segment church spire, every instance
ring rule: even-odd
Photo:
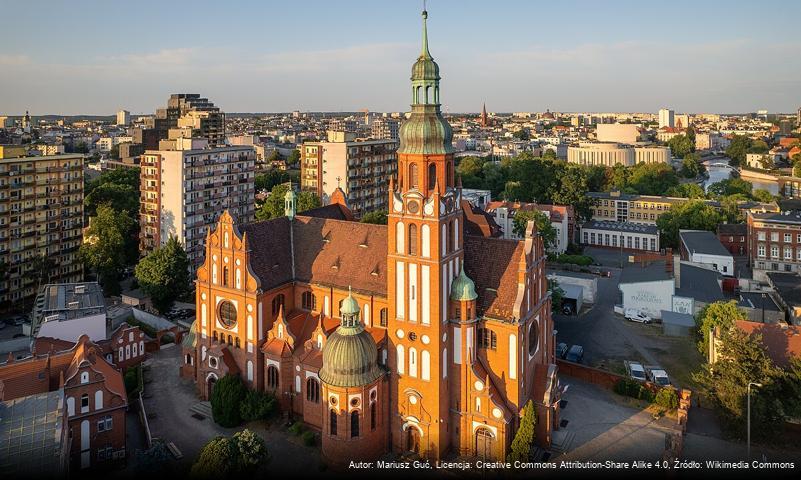
[[[422,48],[421,57],[428,59],[432,58],[428,48],[427,25],[427,20],[428,14],[424,7],[422,14],[423,27],[422,32]]]

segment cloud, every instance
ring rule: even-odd
[[[30,58],[26,55],[18,55],[0,54],[0,65],[5,66],[18,66],[27,65],[31,63]]]

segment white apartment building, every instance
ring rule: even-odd
[[[672,128],[675,126],[675,111],[668,109],[660,109],[658,114],[659,120],[659,128],[667,127]]]
[[[596,137],[599,142],[607,142],[629,144],[633,144],[639,142],[641,138],[640,126],[633,124],[625,124],[616,123],[612,124],[597,124]]]
[[[255,150],[249,146],[209,147],[206,139],[180,139],[176,140],[176,150],[147,150],[141,158],[141,216],[140,251],[146,253],[167,242],[170,236],[175,236],[182,242],[194,267],[202,263],[204,252],[203,244],[208,226],[213,226],[222,212],[227,208],[238,221],[245,222],[254,220],[255,198],[254,184],[255,172]]]
[[[116,124],[120,126],[127,126],[131,123],[130,116],[130,112],[126,110],[119,110],[116,115]]]
[[[522,238],[514,233],[514,222],[515,214],[521,210],[536,210],[544,214],[549,220],[556,233],[556,243],[548,250],[557,253],[564,253],[570,242],[571,225],[573,213],[571,207],[556,205],[542,205],[531,203],[500,201],[489,202],[486,208],[487,213],[492,216],[503,232],[503,238],[518,240]]]

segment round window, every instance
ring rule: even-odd
[[[536,321],[532,321],[529,330],[528,347],[529,355],[533,355],[537,351],[539,339],[538,330],[538,325]]]
[[[228,301],[223,301],[219,307],[219,320],[222,325],[227,328],[233,328],[236,324],[237,320],[237,316],[236,309],[232,303]]]
[[[359,399],[355,397],[351,399],[350,404],[353,407],[358,407],[360,403]]]

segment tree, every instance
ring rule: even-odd
[[[695,147],[694,143],[688,136],[681,134],[682,135],[677,135],[670,139],[667,143],[671,150],[673,157],[679,158],[683,158],[694,151]]]
[[[123,183],[104,182],[94,187],[90,193],[84,197],[84,202],[85,210],[87,215],[92,216],[96,214],[97,207],[102,204],[107,204],[117,211],[137,212],[139,208],[139,189]]]
[[[527,141],[530,139],[530,135],[528,129],[525,128],[521,128],[521,129],[514,132],[513,135],[516,138],[520,140]]]
[[[214,480],[231,476],[237,472],[238,468],[238,461],[236,447],[232,440],[224,436],[218,436],[207,443],[202,449],[197,460],[191,467],[190,476],[197,479],[205,479]]]
[[[163,475],[166,469],[170,469],[171,460],[174,458],[164,442],[154,439],[151,448],[144,450],[136,449],[136,472],[141,475]]]
[[[666,193],[667,196],[694,199],[701,199],[705,198],[705,193],[703,189],[700,185],[693,183],[683,183],[668,189]]]
[[[792,168],[793,176],[797,177],[801,178],[801,160],[797,160],[793,165],[793,170]],[[801,154],[797,155],[795,156],[797,157]]]
[[[485,163],[484,158],[473,156],[466,156],[461,159],[456,169],[457,173],[462,176],[464,182],[464,177],[480,177],[482,173],[482,169]]]
[[[267,220],[281,217],[285,215],[285,196],[289,189],[288,185],[284,184],[280,184],[273,187],[269,196],[255,214],[257,220]],[[300,192],[296,198],[296,214],[310,209],[319,207],[321,203],[320,199],[313,192]]]
[[[233,435],[232,439],[237,455],[238,472],[243,473],[250,473],[254,471],[263,463],[268,459],[268,452],[264,440],[258,435],[248,429],[237,432]]]
[[[630,176],[628,180],[628,185],[635,189],[638,194],[645,195],[664,195],[667,190],[679,184],[678,178],[673,168],[666,164],[660,163],[640,163],[630,168]]]
[[[37,286],[36,291],[38,292],[43,283],[49,283],[50,278],[57,265],[53,258],[43,255],[38,255],[33,258],[31,263],[32,267],[30,272],[37,280]]]
[[[747,387],[750,382],[759,383],[763,386],[751,390],[751,420],[752,432],[758,437],[779,431],[782,427],[785,414],[780,395],[783,372],[775,366],[766,352],[759,334],[750,335],[734,326],[727,328],[722,327],[717,359],[714,364],[707,364],[693,377],[706,395],[714,400],[725,431],[731,435],[741,438],[745,436],[746,418]]]
[[[725,154],[730,160],[730,164],[733,166],[739,166],[745,162],[746,155],[752,144],[752,140],[746,136],[734,135],[729,145],[725,150]]]
[[[740,178],[730,178],[711,184],[708,188],[708,193],[719,196],[726,196],[736,194],[741,194],[748,198],[751,196],[753,186],[751,183]]]
[[[254,181],[254,186],[257,191],[267,190],[268,191],[277,185],[290,181],[290,175],[286,171],[278,169],[271,169],[266,172],[267,173],[256,175]]]
[[[183,295],[191,289],[190,276],[190,262],[182,245],[175,237],[171,236],[167,242],[150,253],[138,263],[135,269],[135,276],[142,290],[150,296],[155,307],[161,312],[167,311],[176,299]]]
[[[287,160],[287,165],[290,166],[294,166],[298,165],[301,155],[300,156],[300,151],[298,149],[294,149],[290,154]]]
[[[681,229],[705,230],[714,231],[721,220],[721,214],[713,207],[700,200],[690,200],[688,201],[675,204],[666,212],[657,218],[657,226],[661,233],[661,245],[667,247],[678,248],[679,231]]]
[[[551,302],[553,311],[560,311],[561,309],[565,293],[561,288],[557,280],[553,279],[548,279],[548,287],[551,294]]]
[[[706,356],[709,354],[709,341],[711,332],[713,328],[720,328],[724,330],[732,328],[737,320],[747,320],[747,316],[744,311],[739,308],[736,301],[719,301],[707,305],[696,315],[695,319],[697,327],[698,347],[699,351]]]
[[[700,157],[696,154],[689,154],[684,157],[682,162],[681,173],[685,178],[696,178],[706,170],[702,163],[700,163]]]
[[[387,215],[387,211],[379,210],[365,213],[362,217],[361,220],[362,223],[377,224],[386,225],[388,220]]]
[[[269,417],[276,409],[276,398],[269,394],[255,390],[248,390],[246,395],[240,406],[240,417],[245,421],[263,420]]]
[[[550,249],[556,245],[556,231],[550,222],[549,218],[543,213],[538,210],[518,210],[515,215],[513,222],[513,232],[520,237],[524,237],[527,226],[529,221],[533,220],[535,224],[536,232],[542,239],[546,250]]]
[[[752,198],[757,201],[765,203],[769,203],[775,201],[775,197],[767,190],[763,189],[755,189],[752,193]]]
[[[532,458],[534,447],[534,443],[536,432],[536,425],[537,419],[535,407],[530,399],[526,404],[519,426],[511,445],[511,450],[506,460],[512,463],[517,462],[527,462]]]
[[[87,241],[82,244],[79,251],[79,255],[85,265],[97,272],[99,280],[103,287],[106,295],[117,295],[120,289],[118,279],[127,262],[125,247],[128,234],[134,226],[134,222],[124,210],[121,215],[108,205],[102,205],[97,208],[97,214],[92,220],[86,234]]]
[[[240,410],[242,402],[245,398],[247,390],[239,376],[228,374],[216,382],[212,391],[211,402],[213,418],[215,422],[224,427],[229,428],[238,426],[242,422]]]
[[[572,205],[576,212],[576,216],[581,220],[588,220],[592,215],[592,210],[593,200],[587,195],[588,189],[588,184],[586,171],[581,166],[570,164],[566,164],[559,162],[560,167],[553,175],[554,179],[549,181],[547,196],[543,201],[559,205]]]

